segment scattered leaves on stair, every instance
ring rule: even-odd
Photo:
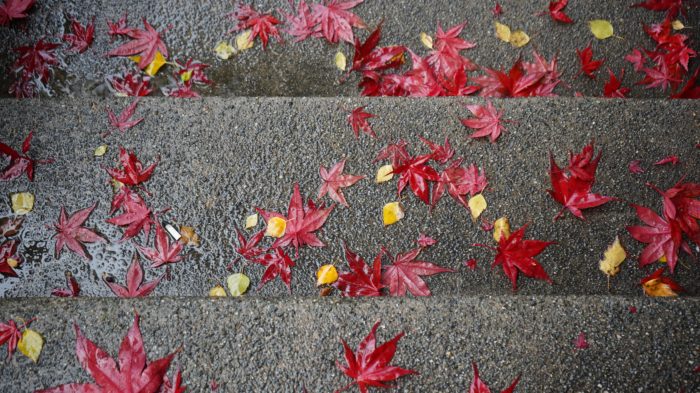
[[[76,211],[68,216],[63,205],[60,211],[58,222],[54,224],[56,242],[55,243],[55,258],[59,260],[62,249],[66,247],[71,251],[89,261],[92,259],[86,249],[85,243],[108,242],[105,238],[83,225],[97,205],[97,201],[92,206]]]
[[[145,297],[154,291],[161,281],[166,275],[164,274],[152,281],[144,282],[145,276],[140,262],[140,258],[137,253],[134,253],[130,266],[128,268],[126,278],[126,285],[124,286],[117,283],[112,275],[108,274],[103,275],[103,280],[114,294],[121,298],[128,298]]]

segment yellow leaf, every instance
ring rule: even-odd
[[[44,343],[44,339],[40,334],[33,330],[29,329],[24,329],[22,336],[17,345],[20,352],[29,358],[35,363],[37,362],[43,348]]]
[[[215,46],[214,51],[216,56],[223,60],[229,59],[236,51],[234,47],[230,45],[227,41],[221,41]]]
[[[527,33],[521,30],[517,30],[511,34],[509,42],[516,48],[520,48],[528,44],[530,40],[530,38]]]
[[[487,207],[487,203],[485,199],[482,194],[477,194],[469,199],[468,204],[472,217],[474,221],[480,216]]]
[[[236,273],[231,275],[227,277],[227,286],[232,297],[240,296],[246,292],[248,288],[250,283],[250,279],[244,274],[240,273]]]
[[[510,42],[511,38],[511,31],[510,27],[504,24],[495,21],[496,37],[498,38],[505,42]]]
[[[400,220],[404,217],[404,213],[403,209],[400,204],[400,202],[391,202],[384,205],[383,210],[383,220],[384,226],[392,225]]]
[[[338,278],[338,274],[337,270],[334,265],[328,264],[320,267],[317,272],[317,286],[321,286],[321,285],[334,283]]]
[[[609,21],[605,20],[593,20],[589,22],[590,29],[592,33],[597,39],[602,40],[612,37],[614,34],[614,29],[612,25]]]
[[[265,235],[266,236],[277,238],[281,238],[285,234],[286,226],[286,222],[283,218],[279,217],[273,217],[268,220]]]
[[[389,181],[393,178],[393,166],[390,164],[382,166],[378,170],[376,176],[376,180],[375,180],[377,184]]]
[[[609,276],[613,276],[617,274],[620,270],[620,266],[625,259],[627,255],[619,240],[619,237],[616,237],[614,242],[608,247],[604,253],[604,258],[599,263],[599,267],[602,272]]]
[[[658,280],[654,279],[642,284],[643,289],[646,295],[654,297],[674,297],[678,295],[669,285]]]
[[[245,229],[250,229],[255,227],[258,223],[258,216],[257,214],[253,214],[248,216],[247,215],[245,222]]]
[[[107,152],[108,148],[108,146],[104,144],[95,149],[94,154],[95,157],[102,157]]]
[[[662,255],[659,259],[658,261],[661,263],[667,263],[668,260],[667,259],[665,255]]]
[[[11,258],[7,258],[6,262],[8,266],[14,269],[15,268],[18,266],[19,266],[20,262],[19,260]]]
[[[111,182],[113,190],[115,193],[119,191],[124,185],[124,184],[119,181],[115,179],[112,179]]]
[[[685,28],[685,25],[679,20],[674,20],[671,24],[673,30],[681,30]]]
[[[209,291],[209,296],[212,297],[225,297],[227,296],[226,292],[222,286],[218,285],[214,287]]]
[[[345,71],[346,67],[346,57],[342,52],[338,51],[335,56],[335,64],[337,68],[341,71]]]
[[[510,235],[510,228],[509,221],[507,217],[502,217],[494,222],[493,237],[495,241],[500,242],[501,236],[505,236],[506,240]]]
[[[235,39],[236,47],[237,51],[244,51],[253,47],[254,43],[252,39],[252,35],[251,30],[245,30],[237,35]]]
[[[35,199],[34,195],[29,192],[23,192],[19,193],[15,193],[11,194],[11,201],[13,213],[20,215],[24,215],[32,211],[34,205]]]
[[[191,78],[192,74],[192,70],[188,70],[180,75],[181,80],[183,83],[189,81]]]
[[[423,45],[428,48],[431,49],[433,49],[433,40],[431,36],[424,32],[421,32],[420,35],[420,39]]]
[[[154,59],[149,64],[144,71],[146,74],[152,77],[156,75],[159,70],[166,62],[165,58],[163,56],[160,51],[156,51]],[[128,58],[137,63],[140,61],[141,57],[139,56],[132,56]]]
[[[187,245],[198,247],[200,246],[200,239],[194,228],[189,226],[180,226],[180,234],[181,236],[180,241]]]

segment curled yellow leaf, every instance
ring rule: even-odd
[[[144,71],[146,74],[152,77],[156,75],[160,68],[165,64],[166,64],[166,60],[163,56],[160,51],[156,51],[154,58],[149,64]],[[140,62],[141,58],[140,56],[131,56],[128,58],[137,63]]]
[[[230,45],[227,41],[221,41],[215,46],[214,51],[217,57],[223,60],[229,59],[236,51],[234,47]]]
[[[254,43],[251,30],[245,30],[237,35],[235,39],[236,47],[237,51],[244,51],[253,47]]]
[[[517,48],[520,48],[528,44],[530,40],[530,38],[527,33],[521,30],[517,30],[510,35],[510,40],[508,41],[512,44],[511,45]]]
[[[17,344],[17,348],[18,348],[20,352],[29,358],[35,363],[37,362],[43,348],[44,343],[44,339],[40,334],[33,330],[28,328],[23,331],[22,336]]]
[[[247,215],[245,222],[245,229],[250,229],[255,227],[258,223],[258,216],[257,214],[253,214],[248,216]]]
[[[474,221],[479,218],[479,217],[487,207],[487,203],[485,199],[482,194],[477,194],[469,199],[468,204],[472,217]]]
[[[424,32],[420,32],[420,40],[423,45],[427,48],[429,49],[433,49],[433,40],[431,36]]]
[[[602,40],[612,37],[614,34],[614,30],[613,26],[610,22],[606,20],[599,19],[597,20],[593,20],[589,21],[589,26],[592,33],[597,39]]]
[[[510,27],[506,25],[496,21],[495,23],[495,27],[496,37],[505,42],[510,42],[511,38],[511,31]]]
[[[108,146],[104,144],[97,147],[94,152],[94,156],[97,157],[101,157],[105,155],[108,149]]]
[[[685,28],[685,25],[679,20],[674,20],[671,24],[672,28],[677,31]]]
[[[494,222],[493,237],[496,242],[499,242],[502,236],[505,236],[507,239],[510,235],[510,226],[509,221],[507,217],[501,217]]]
[[[404,211],[399,202],[392,202],[384,205],[383,210],[383,220],[384,226],[388,226],[393,224],[401,220],[404,216]]]
[[[337,270],[334,265],[328,264],[320,267],[317,272],[317,281],[316,285],[319,286],[326,284],[330,284],[335,282],[338,278],[338,274]]]
[[[393,177],[393,167],[390,163],[379,168],[377,172],[375,181],[377,184],[386,182],[392,179]]]
[[[250,279],[244,274],[240,273],[236,273],[227,277],[227,286],[232,297],[242,296],[247,290],[250,283]]]
[[[334,59],[336,67],[341,71],[345,71],[346,67],[346,57],[342,52],[338,51],[335,56],[335,59]]]
[[[32,211],[34,206],[35,198],[33,194],[29,192],[22,192],[20,193],[14,193],[10,195],[11,200],[12,208],[14,214],[20,215],[24,215]]]
[[[218,285],[214,287],[209,291],[209,296],[212,297],[226,297],[227,295],[225,289],[220,285]]]
[[[671,286],[657,279],[648,281],[641,285],[646,295],[654,297],[675,297],[679,295],[671,288]]]
[[[266,236],[277,238],[281,238],[285,234],[286,226],[286,222],[284,218],[278,217],[272,217],[268,220],[265,235]]]
[[[627,254],[620,242],[619,237],[616,237],[614,242],[608,247],[604,253],[604,257],[599,263],[599,267],[602,272],[611,277],[617,274],[620,270],[620,266],[626,258]]]

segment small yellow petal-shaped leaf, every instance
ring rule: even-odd
[[[123,183],[115,179],[112,179],[111,182],[113,190],[115,193],[119,191],[124,185]]]
[[[181,80],[184,84],[184,82],[188,82],[191,78],[193,71],[191,70],[187,70],[189,71],[184,72],[181,74],[180,75]]]
[[[674,20],[671,24],[673,30],[681,30],[685,28],[685,25],[679,20]]]
[[[320,267],[317,272],[317,286],[334,283],[338,278],[338,274],[337,270],[334,265],[328,264]]]
[[[659,258],[658,262],[663,263],[667,263],[668,260],[667,259],[665,255],[663,255]]]
[[[477,194],[469,199],[468,204],[473,220],[476,220],[483,212],[487,207],[487,203],[485,199],[482,194]]]
[[[13,213],[19,215],[24,215],[28,213],[33,210],[35,199],[34,195],[29,192],[23,192],[19,193],[15,193],[11,194],[11,201]]]
[[[155,57],[154,58],[152,62],[148,65],[144,71],[146,74],[152,77],[156,75],[159,70],[166,62],[165,58],[163,56],[160,52],[161,51],[156,51]]]
[[[651,280],[641,285],[646,295],[654,297],[674,297],[678,295],[668,284],[664,283],[659,280]]]
[[[619,237],[616,237],[614,242],[608,247],[604,253],[604,257],[599,263],[599,267],[602,272],[609,276],[613,276],[617,274],[620,270],[620,266],[627,256],[626,252],[622,246],[620,242]]]
[[[495,22],[496,36],[498,38],[505,42],[510,42],[511,38],[511,31],[510,27],[506,25],[499,22]]]
[[[180,226],[180,233],[181,237],[180,240],[183,244],[196,247],[200,247],[200,239],[194,228],[189,226]]]
[[[214,287],[209,291],[209,296],[212,297],[226,297],[227,295],[225,290],[222,286],[218,285]]]
[[[240,296],[246,292],[248,288],[250,283],[250,279],[244,274],[240,273],[236,273],[227,277],[227,286],[232,297]]]
[[[386,182],[392,179],[393,177],[393,166],[390,164],[382,166],[378,169],[375,180],[377,184]]]
[[[17,345],[20,352],[29,358],[35,363],[37,362],[43,348],[44,343],[44,339],[40,334],[35,331],[31,329],[25,329]]]
[[[433,40],[431,36],[424,32],[420,32],[420,38],[421,42],[425,47],[429,49],[433,49]]]
[[[255,227],[258,223],[258,214],[254,214],[247,216],[245,222],[245,229],[250,229]]]
[[[11,258],[7,258],[6,262],[8,266],[14,269],[15,268],[19,266],[20,262],[19,260]]]
[[[502,217],[494,222],[493,237],[495,241],[500,242],[501,236],[505,236],[507,239],[510,235],[510,226],[509,221],[507,217]]]
[[[284,218],[278,217],[272,217],[268,220],[265,235],[266,236],[277,238],[281,238],[285,234],[286,226],[286,222]]]
[[[592,33],[597,39],[602,40],[612,37],[614,34],[614,29],[612,25],[608,20],[602,20],[598,19],[600,20],[595,20],[589,21],[589,26]]]
[[[335,56],[335,64],[337,68],[341,71],[345,71],[346,67],[346,56],[340,51],[338,51]]]
[[[383,222],[385,226],[391,225],[401,220],[404,216],[404,211],[399,202],[392,202],[384,205],[383,210]]]
[[[253,47],[254,43],[251,30],[245,30],[237,35],[235,39],[236,47],[237,51],[244,51]]]
[[[520,48],[528,44],[530,40],[530,38],[527,33],[521,30],[517,30],[511,34],[509,42],[516,48]]]
[[[216,56],[223,60],[229,59],[236,51],[234,47],[230,45],[227,41],[221,41],[215,46],[214,51]]]
[[[104,144],[97,147],[94,152],[94,156],[97,157],[101,157],[105,155],[108,149],[108,146]]]

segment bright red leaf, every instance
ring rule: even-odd
[[[407,50],[406,47],[400,45],[376,48],[381,38],[382,24],[380,23],[377,27],[368,37],[363,44],[356,37],[354,44],[354,53],[352,65],[349,72],[356,71],[362,72],[364,77],[374,81],[375,79],[380,78],[379,71],[400,67],[405,62],[404,54]]]
[[[119,160],[122,168],[107,168],[106,171],[112,178],[128,186],[136,186],[149,180],[158,163],[158,160],[145,168],[133,152],[129,152],[121,146],[120,149]]]
[[[667,12],[667,18],[673,19],[677,17],[679,13],[686,15],[688,10],[684,4],[684,0],[645,0],[645,1],[632,5],[632,7],[640,7],[644,8],[648,10],[659,12]]]
[[[513,233],[509,236],[501,236],[498,242],[497,248],[481,244],[475,244],[474,246],[484,247],[495,250],[497,253],[492,266],[501,265],[504,272],[513,284],[513,290],[517,290],[517,279],[519,270],[525,275],[533,278],[546,281],[551,284],[552,281],[546,272],[535,258],[538,255],[547,247],[555,242],[535,240],[523,240],[527,225],[525,225]]]
[[[342,296],[352,297],[367,296],[382,296],[382,289],[384,286],[382,283],[382,266],[381,262],[384,251],[382,250],[374,259],[372,266],[368,266],[364,260],[359,256],[351,251],[346,244],[343,244],[344,252],[346,260],[350,269],[350,272],[341,272],[337,280],[333,285],[341,292]]]
[[[359,131],[361,130],[368,135],[372,137],[376,138],[376,135],[368,121],[368,119],[375,117],[375,115],[365,111],[365,106],[361,106],[352,110],[346,119],[351,126],[356,138],[360,137],[359,136]]]
[[[676,99],[700,99],[700,84],[698,84],[698,77],[700,74],[700,67],[698,67],[693,74],[688,80],[684,86],[679,89],[679,91],[671,95],[671,98]]]
[[[673,274],[678,258],[678,252],[683,242],[682,238],[682,234],[679,223],[675,218],[661,217],[651,210],[645,207],[637,205],[632,205],[636,210],[638,217],[648,226],[628,226],[627,230],[633,238],[647,245],[639,256],[639,263],[642,267],[655,262],[663,257],[667,260],[669,268]]]
[[[134,28],[125,31],[125,35],[132,40],[108,52],[107,56],[141,56],[137,66],[143,70],[155,59],[156,52],[160,52],[164,58],[168,57],[167,47],[163,41],[160,33],[153,28],[144,17],[143,22],[145,30]]]
[[[22,330],[28,327],[29,325],[34,319],[32,319],[18,326],[14,320],[10,320],[6,323],[0,322],[0,346],[7,343],[8,359],[13,355],[16,350],[19,341],[22,337]]]
[[[477,260],[473,258],[470,259],[465,261],[464,264],[465,266],[471,270],[475,270],[477,266]]]
[[[499,18],[503,13],[503,10],[501,5],[497,2],[496,2],[494,7],[493,7],[491,11],[493,15],[495,18]]]
[[[283,249],[279,247],[276,247],[269,252],[255,259],[254,262],[261,264],[267,268],[264,273],[258,286],[258,289],[262,288],[266,283],[279,276],[288,288],[291,294],[291,268],[295,266],[295,262],[285,253]]]
[[[645,85],[645,89],[659,88],[664,91],[673,85],[674,89],[681,81],[681,79],[675,76],[673,72],[669,68],[663,57],[660,60],[658,65],[652,68],[643,67],[641,70],[646,76],[636,84]]]
[[[152,91],[150,84],[150,77],[141,74],[137,72],[128,72],[123,77],[119,75],[108,76],[107,79],[114,90],[116,96],[148,96]]]
[[[266,251],[258,246],[258,245],[263,238],[266,231],[262,230],[255,234],[249,239],[246,239],[240,231],[236,227],[238,246],[234,246],[236,253],[242,258],[248,261],[253,262],[261,255]]]
[[[366,28],[365,23],[356,15],[348,11],[364,1],[365,0],[349,0],[345,1],[337,0],[324,0],[324,3],[315,3],[311,5],[313,22],[316,26],[315,33],[319,33],[331,43],[335,43],[342,41],[352,44],[354,43],[354,34],[351,28]]]
[[[428,146],[431,151],[433,160],[441,164],[445,164],[453,158],[455,151],[450,144],[447,136],[445,139],[444,145],[440,145],[420,136],[418,137],[424,144]]]
[[[58,297],[78,297],[81,291],[81,287],[73,275],[70,271],[65,271],[66,284],[66,288],[57,288],[52,291],[51,295]]]
[[[26,138],[24,139],[20,153],[4,143],[0,142],[0,156],[7,156],[10,160],[8,165],[0,171],[0,181],[7,181],[15,179],[26,173],[29,180],[33,182],[35,166],[39,164],[49,164],[53,162],[53,159],[39,160],[34,160],[27,155],[31,145],[31,141],[33,137],[33,131],[30,131]]]
[[[111,214],[119,209],[123,209],[122,214],[106,220],[106,222],[114,225],[126,227],[119,243],[135,237],[143,230],[146,240],[149,236],[151,224],[154,224],[153,213],[141,196],[131,190],[127,187],[121,187],[115,196],[112,202],[112,209]]]
[[[106,110],[108,117],[111,128],[121,131],[123,133],[127,130],[137,125],[142,122],[145,118],[132,119],[133,116],[139,101],[139,98],[136,98],[124,109],[118,117],[112,112],[111,108],[107,107]],[[105,135],[111,133],[111,130],[104,134]]]
[[[139,324],[139,317],[136,313],[132,326],[120,345],[117,363],[109,354],[83,335],[77,324],[74,326],[76,334],[76,355],[80,364],[93,378],[96,383],[73,383],[36,391],[35,393],[68,393],[127,392],[156,393],[160,391],[164,378],[177,351],[155,361],[148,363]]]
[[[152,293],[165,276],[165,273],[153,281],[144,282],[144,274],[138,254],[134,253],[131,263],[127,271],[126,280],[126,285],[124,286],[116,283],[113,276],[107,274],[103,276],[103,280],[114,294],[121,298],[127,298],[144,297]]]
[[[462,23],[454,26],[446,31],[443,31],[442,27],[438,22],[437,32],[433,44],[433,49],[426,59],[431,66],[435,74],[441,75],[448,79],[454,79],[459,72],[473,71],[478,68],[474,63],[459,54],[463,50],[470,49],[476,47],[475,43],[467,41],[459,37],[467,22]]]
[[[0,274],[9,277],[18,277],[12,265],[17,266],[22,264],[24,259],[19,253],[18,247],[20,244],[20,240],[16,239],[9,239],[0,244]],[[11,260],[16,261],[11,264]]]
[[[640,174],[645,172],[645,171],[641,166],[641,161],[639,160],[632,160],[628,165],[628,169],[631,173],[636,174]]]
[[[55,259],[60,258],[61,251],[65,247],[89,261],[91,257],[87,252],[85,243],[107,242],[107,240],[90,229],[83,226],[83,225],[97,205],[97,202],[91,206],[77,211],[67,216],[64,206],[61,208],[58,222],[54,224],[56,241],[55,244]]]
[[[472,363],[474,374],[474,379],[470,387],[469,393],[491,393],[490,388],[480,379],[478,369],[476,363]],[[519,375],[511,384],[508,388],[500,392],[502,393],[513,393],[520,379]]]
[[[387,388],[391,387],[385,383],[395,380],[400,377],[417,373],[416,371],[389,365],[395,354],[397,347],[398,341],[403,337],[404,333],[400,333],[389,341],[377,347],[375,333],[381,321],[377,321],[372,328],[370,332],[359,344],[355,354],[345,341],[341,339],[344,350],[345,365],[340,364],[340,362],[336,361],[337,367],[346,375],[354,380],[354,381],[337,392],[345,390],[356,383],[362,393],[368,393],[368,387]]]
[[[465,168],[461,166],[461,159],[453,162],[444,170],[440,173],[438,181],[433,187],[431,198],[431,206],[435,207],[446,190],[452,198],[466,208],[468,208],[468,203],[465,197],[467,195],[474,195],[480,193],[487,187],[488,183],[483,171],[480,173],[479,168],[472,164]]]
[[[632,64],[635,72],[641,71],[644,66],[645,58],[641,51],[637,49],[633,49],[632,53],[625,56],[624,59]]]
[[[657,166],[666,164],[677,165],[680,161],[678,156],[674,155],[671,155],[661,159],[653,164]]]
[[[0,26],[4,26],[9,24],[13,20],[26,18],[28,10],[35,4],[35,0],[5,0],[3,4],[0,5]]]
[[[437,240],[426,235],[422,233],[420,233],[418,238],[416,242],[420,248],[426,248],[430,247],[434,245],[438,242]]]
[[[434,182],[439,180],[439,175],[433,168],[425,164],[432,158],[432,154],[428,154],[410,159],[406,164],[394,168],[393,173],[399,175],[397,193],[399,196],[407,184],[409,185],[414,194],[426,204],[430,204],[430,193],[429,182]]]
[[[576,49],[577,54],[581,64],[581,68],[577,74],[577,76],[583,73],[592,79],[596,79],[596,76],[594,74],[603,64],[605,60],[593,60],[593,53],[592,48],[590,42],[587,47],[582,50]]]
[[[589,345],[586,339],[585,333],[584,332],[580,332],[576,339],[574,341],[574,346],[575,348],[581,350],[590,348],[589,347]]]
[[[151,268],[156,268],[164,265],[181,261],[182,257],[183,256],[179,255],[183,248],[182,243],[175,241],[171,243],[167,233],[160,223],[157,223],[155,232],[154,247],[152,248],[148,248],[138,244],[136,244],[136,248],[142,253],[144,257],[152,262]]]
[[[461,119],[463,125],[476,131],[468,137],[470,138],[489,137],[492,143],[495,143],[501,134],[505,129],[501,123],[502,123],[501,117],[503,116],[503,111],[498,111],[494,106],[492,102],[488,102],[487,106],[481,105],[467,105],[466,108],[477,118]]]
[[[63,35],[62,39],[69,45],[68,50],[78,53],[82,53],[87,50],[94,40],[94,16],[93,19],[85,27],[77,20],[73,19],[71,23],[72,33],[66,34]]]
[[[287,217],[275,212],[269,212],[256,207],[256,209],[267,223],[271,217],[279,217],[285,219],[286,225],[284,236],[276,240],[272,246],[273,248],[284,247],[291,245],[296,249],[296,254],[298,257],[298,249],[303,246],[318,247],[323,247],[324,244],[314,233],[322,227],[335,205],[326,208],[323,204],[318,207],[310,199],[305,207],[299,190],[299,185],[295,182],[293,193],[288,208]]]
[[[19,58],[12,64],[12,70],[15,74],[30,75],[35,75],[42,82],[47,83],[52,67],[58,65],[59,61],[54,51],[61,45],[47,42],[41,39],[33,46],[23,46],[14,48],[15,52],[19,53]]]
[[[266,49],[268,42],[270,36],[274,37],[281,42],[282,40],[276,25],[282,23],[270,13],[263,14],[258,12],[250,5],[237,3],[233,12],[227,14],[227,17],[238,22],[232,31],[238,31],[250,29],[251,33],[249,39],[249,43],[253,42],[255,38],[259,36],[262,42],[264,50]]]
[[[652,184],[646,184],[661,194],[663,198],[664,215],[677,220],[682,231],[692,240],[700,246],[700,226],[697,221],[700,217],[700,183],[692,183],[686,182],[682,179],[671,188],[665,191],[661,190]]]
[[[373,163],[383,160],[389,159],[393,167],[396,168],[400,166],[409,161],[411,157],[406,148],[408,143],[402,140],[399,140],[395,143],[389,144],[381,150],[373,161]]]
[[[572,23],[574,22],[564,11],[568,4],[569,0],[559,0],[555,1],[551,1],[549,5],[549,13],[552,19],[559,22],[566,23]]]
[[[557,61],[556,56],[552,61],[547,61],[541,56],[534,51],[535,63],[525,63],[519,58],[508,72],[484,68],[485,75],[473,78],[481,88],[480,95],[486,97],[519,97],[554,96],[553,89],[561,82],[559,78],[561,74],[557,70]]]
[[[388,288],[391,296],[405,296],[407,291],[416,296],[430,296],[431,292],[426,283],[422,280],[421,276],[427,276],[434,275],[439,273],[454,272],[454,270],[440,267],[430,262],[422,261],[416,259],[422,250],[422,246],[403,254],[399,253],[393,259],[393,264],[384,266],[382,276],[382,283]],[[391,259],[391,254],[387,254]]]
[[[319,189],[317,198],[319,199],[328,194],[332,200],[348,208],[349,206],[342,192],[342,188],[350,187],[357,182],[365,178],[365,176],[359,176],[355,175],[343,174],[345,164],[345,160],[342,160],[328,169],[322,166],[320,168],[319,174],[323,181],[323,183]]]
[[[285,20],[285,24],[289,29],[283,30],[294,37],[295,37],[294,42],[300,42],[314,35],[315,24],[313,20],[310,7],[305,0],[300,0],[297,6],[295,7],[295,0],[289,0],[290,6],[295,13],[287,13],[281,10],[278,10]]]
[[[612,71],[608,68],[609,75],[609,79],[604,86],[604,96],[610,98],[626,98],[627,94],[631,91],[630,88],[622,87],[622,83],[621,81],[624,77],[624,67],[620,74],[620,79],[618,79]]]

